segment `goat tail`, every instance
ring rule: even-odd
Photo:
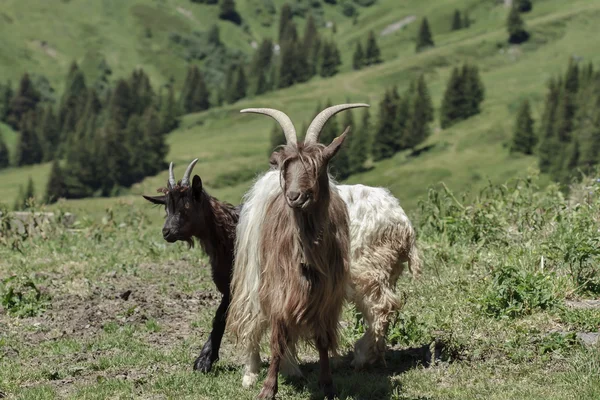
[[[411,246],[408,253],[408,268],[414,278],[416,279],[420,277],[422,272],[422,261],[419,249],[416,242],[416,239],[413,239]]]

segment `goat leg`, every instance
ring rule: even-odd
[[[212,329],[208,339],[204,345],[199,356],[195,361],[194,366],[194,370],[206,373],[210,371],[213,363],[219,359],[219,351],[226,325],[227,313],[230,301],[230,296],[226,293],[222,298],[221,302],[216,312],[213,320]]]
[[[320,372],[319,380],[319,384],[323,390],[325,397],[329,400],[333,400],[336,395],[336,390],[333,382],[329,360],[328,347],[321,338],[317,338],[316,342],[316,346],[318,350],[319,354]]]
[[[269,369],[261,391],[257,399],[274,399],[278,391],[278,374],[281,361],[285,353],[288,340],[286,327],[282,321],[274,321],[272,325],[271,342],[271,359]]]

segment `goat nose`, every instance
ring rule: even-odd
[[[293,202],[294,201],[295,201],[300,197],[300,193],[296,191],[289,191],[287,194],[288,199]]]
[[[170,229],[168,228],[163,228],[162,231],[164,237],[165,237],[169,236],[170,232]]]

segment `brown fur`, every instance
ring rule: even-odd
[[[336,350],[338,343],[338,324],[345,296],[345,287],[349,271],[349,251],[350,245],[348,215],[345,203],[335,191],[330,190],[326,164],[338,149],[316,145],[300,146],[285,146],[283,152],[282,182],[284,190],[269,203],[261,235],[261,257],[264,262],[259,294],[262,307],[271,324],[271,365],[260,398],[272,398],[277,391],[277,376],[279,365],[289,343],[301,338],[307,339],[315,344],[319,351],[322,366],[320,382],[329,398],[334,392],[327,352]],[[292,207],[289,198],[290,191],[300,191],[300,197],[308,199],[305,206]]]

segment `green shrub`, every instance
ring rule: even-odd
[[[5,310],[11,315],[19,317],[32,317],[41,314],[48,306],[50,302],[50,298],[49,294],[40,288],[32,278],[14,275],[0,281],[0,303]]]

